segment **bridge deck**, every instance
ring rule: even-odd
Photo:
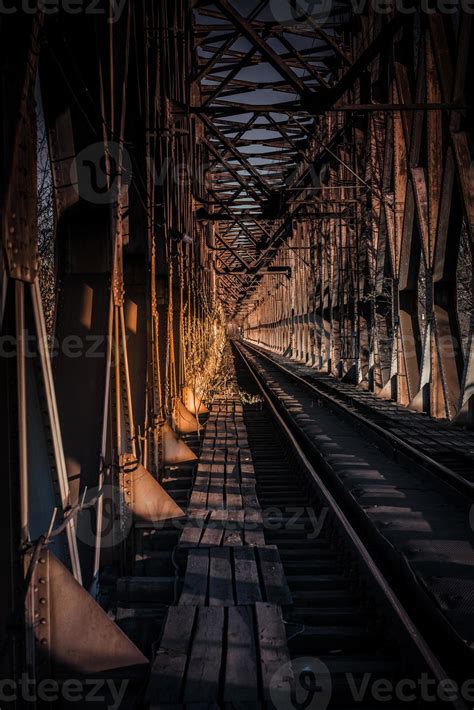
[[[281,608],[293,604],[277,547],[265,544],[262,513],[256,492],[256,481],[241,404],[237,399],[218,397],[214,403],[206,426],[202,449],[188,509],[188,521],[179,541],[176,558],[185,560],[184,586],[177,604],[169,608],[153,667],[146,699],[151,707],[186,707],[198,704],[255,707],[268,699],[274,674],[290,660]]]

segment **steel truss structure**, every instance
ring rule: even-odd
[[[330,79],[330,87],[314,89],[313,108],[324,107],[312,127],[284,106],[281,110],[296,129],[286,136],[284,150],[274,149],[279,156],[299,145],[299,168],[286,176],[278,194],[285,198],[285,222],[272,233],[277,245],[286,242],[277,252],[270,251],[272,267],[293,274],[289,282],[279,275],[253,276],[245,286],[244,329],[247,337],[315,367],[364,386],[385,397],[440,418],[472,421],[473,334],[470,306],[460,305],[461,294],[472,304],[472,133],[469,117],[472,86],[472,17],[419,11],[408,15],[381,15],[371,10],[333,38],[341,63]],[[308,85],[298,91],[303,105],[308,106]],[[315,68],[314,55],[307,70],[313,84]],[[297,89],[287,76],[286,90]],[[298,164],[298,155],[292,154],[290,165]],[[246,297],[258,282],[253,298]]]
[[[6,581],[0,593],[1,663],[5,677],[16,677],[24,669],[39,677],[63,670],[73,652],[78,673],[88,672],[93,658],[101,658],[101,670],[145,663],[143,657],[101,614],[93,598],[105,563],[126,572],[133,552],[132,526],[145,496],[144,480],[158,511],[162,501],[158,483],[171,439],[186,429],[182,420],[187,395],[212,354],[212,338],[226,321],[253,341],[436,417],[472,424],[474,405],[474,350],[472,308],[473,170],[472,69],[474,65],[471,15],[460,7],[454,15],[408,3],[379,13],[372,2],[293,3],[288,0],[129,0],[121,4],[101,0],[95,13],[37,12],[0,16],[2,65],[0,293],[3,489],[0,505],[2,566]],[[53,284],[42,278],[38,233],[37,160],[46,158],[37,136],[41,121],[45,125],[52,182]],[[64,633],[69,613],[76,606],[102,634]],[[119,522],[108,535],[108,503]],[[53,304],[45,316],[46,292]]]

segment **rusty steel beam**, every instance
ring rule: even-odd
[[[242,15],[226,0],[217,0],[216,4],[222,11],[249,41],[253,45],[258,49],[261,54],[276,70],[300,96],[304,97],[309,93],[305,84],[293,71],[289,70],[288,66],[281,58],[275,50],[266,42],[262,38],[255,29],[250,21]]]

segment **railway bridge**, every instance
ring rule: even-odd
[[[203,708],[426,708],[472,708],[474,701],[474,429],[473,244],[474,213],[473,4],[465,0],[25,0],[0,2],[1,111],[0,132],[0,454],[0,707],[5,708]]]

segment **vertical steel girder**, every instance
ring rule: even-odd
[[[464,110],[423,109],[425,105],[465,103],[469,92],[468,66],[472,55],[472,17],[464,14],[455,32],[451,31],[449,18],[439,13],[430,15],[419,12],[419,22],[406,25],[395,33],[390,45],[368,63],[368,70],[341,99],[347,104],[364,103],[363,91],[388,98],[395,110],[363,112],[354,124],[349,114],[330,112],[319,122],[320,133],[329,136],[346,123],[346,145],[336,149],[338,162],[333,159],[328,182],[318,191],[325,210],[341,211],[334,205],[352,202],[340,218],[295,223],[292,235],[273,263],[290,265],[296,274],[286,292],[264,280],[256,292],[252,308],[244,319],[244,330],[249,337],[305,363],[330,372],[432,416],[472,423],[473,391],[473,334],[468,312],[459,312],[458,290],[465,289],[472,310],[472,252],[473,224],[472,138]],[[360,33],[352,33],[352,56],[362,56],[386,29],[379,14],[368,15]],[[303,252],[311,261],[306,265],[299,259]],[[419,110],[403,110],[403,106],[419,105]],[[469,253],[461,264],[461,251],[467,249]]]
[[[2,439],[6,480],[1,506],[3,533],[0,548],[5,580],[2,590],[1,677],[16,678],[26,671],[30,679],[60,677],[63,671],[81,675],[147,664],[147,660],[106,615],[87,591],[105,560],[116,561],[121,539],[109,539],[102,523],[104,483],[116,484],[109,475],[123,453],[133,453],[133,470],[121,471],[124,489],[137,469],[135,430],[144,431],[146,415],[148,257],[146,239],[140,242],[139,219],[131,239],[127,215],[135,215],[136,203],[129,204],[120,188],[125,162],[122,158],[126,120],[127,71],[129,52],[130,5],[122,23],[110,28],[105,17],[98,46],[106,47],[95,64],[82,43],[73,49],[86,60],[81,63],[82,79],[90,86],[89,99],[102,110],[102,121],[89,106],[79,105],[68,81],[57,93],[65,76],[57,68],[55,51],[64,52],[64,34],[71,29],[65,18],[44,28],[50,44],[43,56],[41,83],[53,170],[58,264],[59,297],[55,309],[55,337],[48,341],[37,270],[36,111],[33,99],[37,74],[38,46],[37,17],[20,31],[17,38],[26,41],[15,67],[19,89],[2,117],[2,147],[13,146],[12,155],[2,165],[2,211],[8,218],[2,221],[1,322],[2,343],[11,341],[11,350],[0,357],[3,420]],[[130,511],[142,518],[165,511],[167,518],[182,513],[163,491],[156,480],[141,467],[138,486],[130,485]],[[118,165],[117,189],[106,202],[98,198],[113,184],[112,158]],[[114,394],[120,410],[115,421],[108,416]],[[114,421],[124,422],[123,452]],[[96,170],[96,181],[84,179],[84,165]],[[110,373],[116,362],[120,368],[120,378],[113,383]],[[134,344],[133,359],[129,363],[127,333]],[[94,22],[81,18],[91,35]],[[58,64],[67,71],[68,58],[62,57]],[[112,155],[112,144],[118,144],[118,154]],[[160,501],[159,510],[146,504]],[[107,99],[104,91],[105,84],[112,91]],[[118,323],[119,337],[112,338]]]

